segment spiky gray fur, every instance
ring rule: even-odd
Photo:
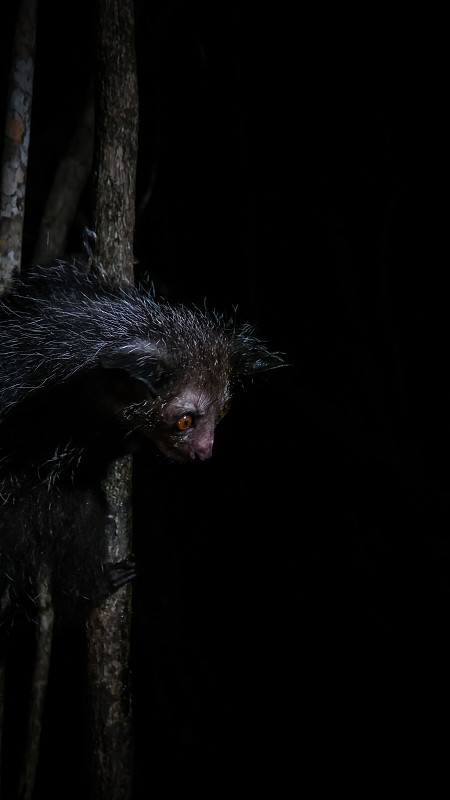
[[[0,541],[0,617],[32,600],[41,568],[51,575],[53,592],[63,606],[80,597],[95,598],[95,587],[103,573],[105,519],[108,512],[99,488],[108,461],[122,451],[123,440],[141,426],[152,433],[167,397],[176,402],[178,387],[195,385],[200,404],[207,404],[208,392],[216,405],[237,376],[278,366],[281,361],[252,336],[251,329],[228,326],[216,315],[157,302],[151,294],[128,285],[111,285],[88,272],[84,266],[60,261],[49,267],[37,267],[15,283],[0,303]],[[126,375],[134,381],[133,387],[145,385],[147,394],[132,401],[117,414],[107,414],[106,406],[95,402],[99,385],[105,397],[110,385],[104,375]],[[160,446],[156,433],[152,439]],[[207,445],[202,444],[208,458]]]
[[[37,268],[22,281],[17,281],[9,294],[0,304],[0,420],[4,418],[12,406],[20,402],[31,392],[44,389],[49,385],[66,381],[78,373],[106,364],[120,363],[128,358],[137,373],[152,362],[160,363],[163,358],[174,376],[203,364],[209,369],[214,368],[220,355],[226,355],[238,375],[275,366],[281,361],[252,336],[252,329],[247,325],[238,330],[227,327],[217,315],[157,302],[152,295],[129,285],[121,286],[110,285],[87,273],[84,269],[61,261],[50,267]]]

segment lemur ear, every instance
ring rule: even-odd
[[[286,365],[279,353],[272,353],[262,346],[258,346],[239,353],[238,362],[238,372],[242,375],[252,375],[257,373],[274,369]]]
[[[236,331],[233,331],[234,344],[233,351],[233,358],[236,371],[240,376],[253,375],[257,373],[274,369],[285,365],[283,358],[281,353],[269,351],[261,340],[253,336],[254,328],[250,325],[246,324]]]
[[[126,373],[130,377],[139,381],[147,387],[155,397],[158,393],[157,388],[166,372],[166,368],[160,355],[154,354],[140,350],[121,348],[121,349],[103,356],[100,361],[102,368],[109,370],[119,370]]]

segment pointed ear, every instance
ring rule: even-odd
[[[285,365],[283,358],[281,353],[269,351],[261,340],[253,336],[254,326],[247,324],[243,324],[240,328],[232,330],[233,346],[232,347],[236,372],[241,376],[258,374],[257,373],[274,369]]]
[[[280,353],[273,353],[266,349],[263,344],[255,340],[247,340],[238,351],[237,356],[237,370],[240,375],[252,375],[257,373],[274,369],[286,365]]]
[[[239,371],[241,375],[250,375],[265,371],[271,370],[279,367],[286,366],[281,357],[275,354],[269,354],[266,356],[261,356],[250,359],[246,358],[239,364]]]
[[[101,366],[107,370],[119,370],[126,373],[130,377],[143,383],[151,392],[155,397],[158,394],[157,387],[160,383],[166,371],[166,369],[160,352],[152,352],[148,349],[131,348],[122,348],[101,357]]]

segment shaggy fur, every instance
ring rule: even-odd
[[[248,326],[236,331],[216,316],[156,302],[153,296],[133,287],[109,284],[88,272],[83,265],[59,262],[49,267],[38,267],[13,285],[0,304],[0,625],[16,613],[32,615],[40,575],[50,575],[55,604],[59,610],[70,609],[82,599],[96,603],[106,592],[104,527],[108,510],[99,487],[108,463],[114,458],[150,440],[168,457],[182,461],[211,457],[215,426],[226,411],[238,376],[278,366],[282,361],[253,337]]]

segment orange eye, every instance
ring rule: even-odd
[[[221,418],[226,415],[229,410],[229,405],[227,402],[219,412],[219,417]]]
[[[176,427],[181,431],[185,431],[186,430],[192,426],[193,420],[192,416],[188,414],[184,414],[178,419],[176,423]]]

